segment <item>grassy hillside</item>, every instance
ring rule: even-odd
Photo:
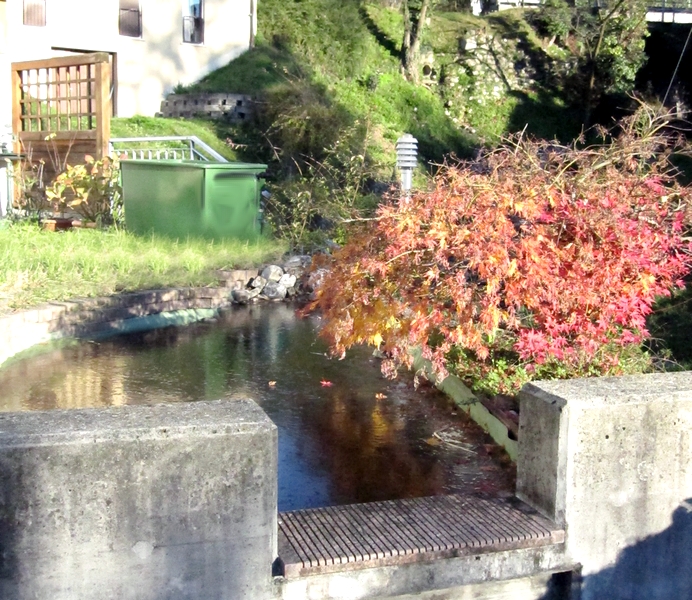
[[[179,136],[195,136],[199,138],[229,160],[237,160],[237,155],[223,140],[218,137],[214,124],[202,119],[167,119],[139,116],[129,118],[114,118],[111,122],[111,137]]]
[[[319,120],[319,135],[326,147],[341,138],[344,131],[356,126],[366,127],[368,131],[367,147],[375,159],[391,158],[394,142],[404,132],[410,132],[419,139],[425,158],[438,161],[446,153],[470,154],[478,139],[454,124],[446,113],[442,99],[435,91],[409,83],[400,75],[397,51],[379,33],[370,18],[367,4],[358,0],[263,0],[259,5],[259,31],[257,47],[198,82],[192,89],[211,91],[235,91],[259,96],[267,112],[256,125],[273,134],[272,141],[281,151],[297,154],[315,151],[314,144],[308,139],[313,133],[304,129],[304,121]],[[283,148],[287,141],[291,145],[297,138],[303,142],[296,147]],[[320,115],[330,117],[321,122]]]
[[[481,18],[462,12],[434,11],[423,37],[422,54],[430,57],[433,75],[423,86],[414,86],[399,74],[399,53],[404,28],[401,12],[378,0],[263,0],[259,5],[259,31],[257,47],[202,79],[191,89],[248,93],[260,97],[260,109],[265,113],[255,125],[269,136],[268,160],[278,151],[291,156],[315,152],[305,120],[317,119],[325,147],[334,143],[349,126],[366,124],[368,135],[367,147],[373,158],[390,161],[394,141],[404,132],[411,133],[420,140],[423,158],[437,163],[445,154],[469,155],[479,143],[494,144],[501,135],[524,129],[543,137],[571,138],[580,128],[554,89],[544,83],[551,59],[524,18],[524,11],[508,11]],[[490,45],[490,54],[460,53],[461,42],[468,38]],[[512,72],[519,61],[529,63],[527,81],[515,82]],[[262,143],[247,132],[232,132],[232,136],[257,146]],[[314,112],[333,116],[325,123]],[[296,135],[296,120],[303,122]]]

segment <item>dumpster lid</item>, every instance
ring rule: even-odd
[[[191,160],[156,160],[134,159],[122,159],[120,164],[125,165],[131,164],[170,167],[178,167],[182,166],[195,168],[216,170],[233,171],[242,171],[261,172],[267,170],[267,165],[255,163],[233,162],[224,163],[218,162],[211,162]]]

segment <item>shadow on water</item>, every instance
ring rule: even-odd
[[[692,598],[692,497],[685,501],[673,512],[671,524],[660,533],[649,536],[638,542],[623,549],[614,565],[596,573],[583,576],[581,583],[581,590],[570,597],[582,600],[680,600]],[[548,591],[540,600],[554,600],[570,598],[568,577],[563,575],[563,590],[556,588]]]

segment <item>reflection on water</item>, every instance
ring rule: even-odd
[[[289,305],[239,307],[224,314],[217,322],[141,333],[55,350],[0,369],[0,411],[39,410],[249,397],[257,401],[279,428],[279,510],[459,492],[510,493],[513,489],[513,469],[476,425],[455,411],[448,398],[431,388],[414,390],[409,377],[389,382],[381,377],[378,363],[367,349],[356,349],[343,361],[328,360],[323,343],[316,340],[317,319],[298,319]],[[434,432],[451,425],[464,431],[464,448],[453,448],[432,437]]]

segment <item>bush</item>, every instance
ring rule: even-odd
[[[118,159],[106,157],[96,161],[92,156],[86,155],[84,164],[72,166],[67,166],[64,172],[60,173],[46,190],[46,194],[52,205],[54,212],[64,213],[68,208],[75,211],[87,221],[96,222],[106,225],[119,224],[123,222],[123,211],[119,176],[120,172]]]
[[[372,344],[384,352],[383,373],[394,376],[399,365],[411,365],[410,349],[418,345],[440,378],[451,369],[479,391],[514,393],[527,379],[623,373],[644,368],[637,347],[648,334],[644,320],[657,296],[668,295],[690,268],[689,243],[682,238],[689,221],[690,190],[677,184],[670,171],[667,153],[676,142],[663,134],[663,121],[645,108],[622,123],[617,139],[601,130],[602,144],[581,149],[516,138],[472,163],[447,163],[440,169],[431,188],[381,206],[376,223],[364,229],[333,257],[330,273],[311,308],[321,308],[325,321],[323,333],[337,356],[356,343]]]
[[[544,34],[548,37],[554,39],[559,39],[562,43],[566,42],[568,36],[572,28],[572,11],[566,0],[545,0],[538,10],[534,17],[534,21],[540,33]]]
[[[322,150],[320,160],[304,157],[299,176],[290,177],[283,181],[267,185],[271,194],[266,205],[267,217],[274,232],[291,244],[292,248],[303,251],[325,246],[328,236],[333,239],[339,237],[343,222],[369,215],[379,199],[370,194],[368,188],[378,170],[378,165],[365,155],[369,134],[368,127],[356,122],[353,126],[344,130],[341,138]]]

